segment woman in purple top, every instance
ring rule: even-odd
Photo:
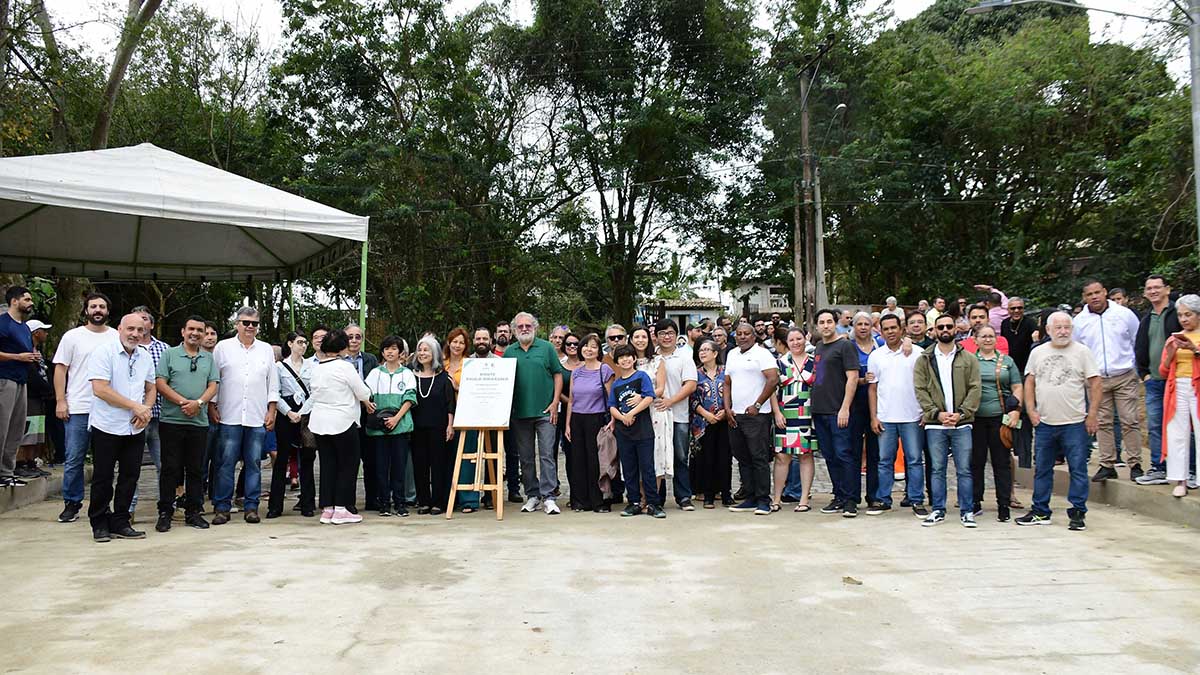
[[[607,421],[607,388],[616,373],[600,360],[602,343],[598,334],[591,333],[581,339],[578,350],[584,362],[571,373],[569,394],[566,417],[567,421],[565,435],[570,444],[567,450],[567,470],[570,493],[570,508],[574,511],[610,512],[610,507],[603,499],[599,485],[599,450],[596,436]]]

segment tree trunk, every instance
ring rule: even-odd
[[[9,25],[10,0],[0,0],[0,120],[5,119],[5,102],[11,100],[11,96],[7,93],[7,73],[10,50],[9,45],[10,32]],[[0,157],[5,156],[3,137],[0,135]]]
[[[163,0],[130,0],[124,27],[114,55],[113,62],[105,85],[91,138],[91,149],[95,150],[107,148],[113,110],[122,83],[133,55],[145,29]]]
[[[41,32],[47,60],[47,67],[44,73],[45,79],[54,85],[54,89],[58,90],[63,78],[63,70],[62,55],[55,36],[52,22],[43,0],[35,0],[33,4],[34,20]],[[60,91],[53,91],[51,95],[51,136],[54,149],[59,152],[71,151],[68,129],[66,121],[66,102]]]

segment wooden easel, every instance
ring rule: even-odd
[[[471,427],[473,428],[458,428],[459,440],[449,498],[445,514],[447,519],[451,519],[454,511],[457,492],[461,489],[491,494],[497,520],[502,520],[504,504],[503,483],[505,454],[504,447],[504,432],[508,427]],[[470,460],[476,464],[473,483],[459,484],[461,466],[464,460]],[[475,447],[469,453],[465,447],[467,434],[471,431],[477,432]],[[497,434],[497,447],[493,449],[491,439],[491,431]]]

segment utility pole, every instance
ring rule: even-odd
[[[805,324],[812,324],[816,311],[817,292],[816,265],[816,231],[813,207],[813,174],[808,103],[810,85],[808,68],[801,70],[800,81],[801,109],[801,142],[803,163],[802,172],[803,179],[804,237],[804,254],[802,260],[800,254],[800,241],[798,237],[796,247],[797,299],[803,298],[803,315]],[[803,295],[801,295],[801,281],[799,272],[803,269]]]
[[[815,228],[816,253],[815,257],[816,265],[816,303],[818,308],[830,307],[827,289],[824,244],[825,233],[823,225],[820,166],[816,165],[814,169]]]
[[[1188,15],[1191,91],[1191,111],[1193,154],[1193,191],[1195,195],[1197,227],[1197,250],[1200,257],[1200,0],[1190,0]]]
[[[793,237],[794,241],[793,254],[794,288],[794,300],[792,310],[793,315],[792,319],[796,326],[804,326],[803,320],[804,296],[804,282],[802,244],[803,240],[802,207],[800,182],[793,180],[793,202],[794,206],[793,221]]]

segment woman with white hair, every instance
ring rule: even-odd
[[[449,442],[454,435],[453,422],[455,399],[453,382],[445,371],[440,345],[433,335],[425,335],[417,344],[409,367],[416,373],[417,387],[417,404],[412,412],[413,430],[411,446],[417,494],[417,514],[422,515],[437,515],[443,513],[449,498],[450,483],[456,450]]]
[[[1200,296],[1188,293],[1176,301],[1176,315],[1183,330],[1169,336],[1164,345],[1159,370],[1166,381],[1163,405],[1164,444],[1162,448],[1167,467],[1167,481],[1175,483],[1173,494],[1176,498],[1186,497],[1191,443],[1200,430],[1200,334]]]
[[[866,484],[868,500],[875,494],[878,486],[878,476],[879,448],[878,437],[872,429],[867,386],[859,386],[852,401],[849,420],[850,442],[854,466],[861,466],[864,451],[866,455]],[[862,310],[853,315],[851,341],[857,350],[860,382],[866,383],[867,365],[870,353],[884,344],[882,338],[878,336],[876,330],[878,319]],[[851,490],[851,495],[855,500],[855,504],[861,497],[862,483],[857,481]]]

